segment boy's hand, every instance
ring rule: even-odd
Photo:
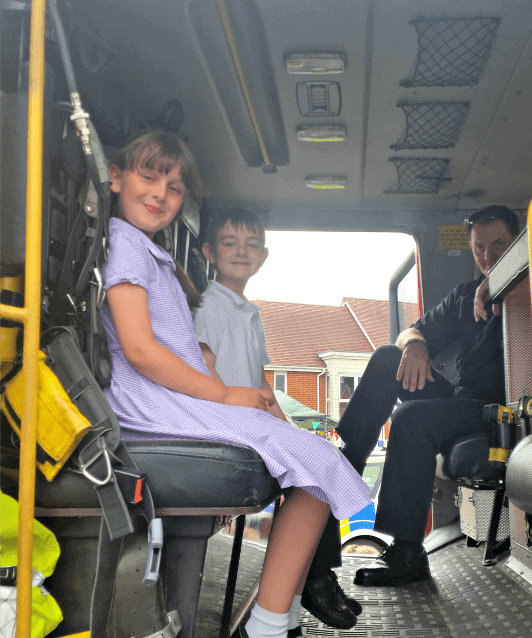
[[[273,404],[274,400],[272,393],[264,390],[260,390],[253,388],[237,386],[228,386],[221,402],[228,405],[235,405],[255,408],[267,411],[268,406]]]

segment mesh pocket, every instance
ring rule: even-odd
[[[401,103],[397,105],[405,111],[407,126],[405,138],[398,144],[391,145],[391,149],[424,149],[453,147],[458,137],[466,118],[470,104],[466,102],[425,102],[423,103]]]
[[[384,194],[436,194],[440,189],[444,180],[444,174],[450,162],[450,159],[432,158],[405,158],[395,157],[389,159],[395,164],[398,174],[398,188],[395,190],[385,190]]]
[[[496,16],[458,19],[418,19],[410,22],[416,29],[418,40],[418,59],[413,77],[403,80],[400,84],[405,87],[418,86],[451,86],[474,85],[478,82],[493,43],[500,21]]]

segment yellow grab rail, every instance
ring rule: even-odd
[[[19,524],[18,547],[16,638],[28,638],[31,634],[31,590],[36,457],[37,355],[39,350],[41,286],[42,149],[45,28],[46,0],[33,0],[31,7],[30,58],[29,67],[29,102],[28,125],[27,176],[25,273],[25,307],[20,309],[1,304],[0,311],[3,317],[24,323],[24,337],[23,358],[25,370],[24,398],[21,429],[21,442],[19,500]]]

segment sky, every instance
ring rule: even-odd
[[[246,297],[251,300],[275,301],[340,306],[343,297],[387,300],[390,278],[415,246],[414,238],[401,233],[312,232],[286,231],[266,231],[266,245],[269,249],[269,256],[260,271],[249,280],[245,290]],[[412,299],[401,298],[412,302],[415,294],[415,278],[412,272],[405,287],[405,294]]]

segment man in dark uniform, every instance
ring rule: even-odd
[[[481,274],[478,279],[458,286],[435,308],[426,313],[419,321],[399,335],[395,345],[383,346],[375,351],[336,429],[345,443],[344,454],[361,475],[367,459],[376,445],[381,427],[390,415],[398,397],[403,403],[394,411],[374,529],[394,537],[394,542],[370,565],[357,571],[355,583],[368,586],[394,586],[430,577],[428,559],[422,544],[432,496],[437,454],[448,449],[452,442],[464,436],[484,430],[482,419],[483,405],[491,403],[505,403],[501,316],[494,312],[488,299],[487,274],[518,234],[518,218],[512,211],[502,206],[490,206],[471,215],[467,221],[471,249]],[[453,343],[458,343],[457,376],[452,383],[430,367],[430,360]]]

